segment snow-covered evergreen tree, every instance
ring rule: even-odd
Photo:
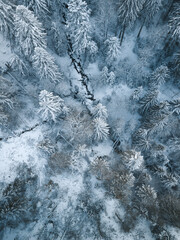
[[[172,13],[170,17],[169,24],[169,30],[170,36],[172,41],[176,42],[176,41],[180,42],[180,3],[176,3],[175,5],[174,3],[174,8]]]
[[[141,86],[137,88],[136,88],[131,96],[131,99],[134,100],[139,100],[142,96],[143,91],[143,87]]]
[[[116,37],[112,37],[110,38],[105,41],[106,49],[106,60],[109,65],[111,65],[113,61],[115,61],[120,53],[120,43],[118,38]]]
[[[137,194],[141,199],[143,202],[149,204],[147,203],[151,203],[151,201],[153,201],[157,199],[157,194],[153,187],[152,187],[149,185],[147,185],[143,184],[142,186],[138,188],[137,193]]]
[[[48,0],[24,0],[23,2],[28,8],[28,9],[32,10],[36,15],[40,14],[39,15],[42,13],[47,14],[48,10]]]
[[[179,115],[180,113],[180,99],[174,99],[176,100],[168,101],[169,108],[172,113],[175,113]]]
[[[62,56],[63,55],[66,53],[67,49],[67,44],[66,37],[64,31],[62,31],[62,27],[56,22],[52,22],[51,28],[52,36],[53,45],[57,54]]]
[[[41,24],[38,20],[34,15],[32,11],[28,10],[25,6],[19,5],[18,5],[16,9],[15,22],[14,20],[15,30],[16,44],[18,49],[27,57],[30,58],[34,51],[34,48],[37,47],[46,48],[46,41],[45,37],[46,35],[43,28]]]
[[[115,79],[116,77],[113,71],[112,70],[109,74],[109,76],[107,80],[108,84],[111,86],[115,83]]]
[[[90,34],[90,18],[89,20],[90,14],[90,10],[89,10],[86,2],[81,0],[69,0],[68,4],[67,25],[68,32],[72,43],[73,52],[78,56],[84,54],[85,52],[88,48],[91,41]]]
[[[141,10],[143,9],[143,5],[145,1],[146,0],[120,0],[119,2],[118,11],[118,15],[123,28],[120,33],[120,39],[121,45],[124,37],[124,35],[125,29],[129,26],[134,24],[135,21],[139,15]]]
[[[108,68],[105,66],[102,70],[101,75],[101,79],[102,83],[106,83],[105,84],[107,83],[109,74],[108,73]]]
[[[40,107],[39,111],[41,114],[44,121],[49,120],[57,121],[56,120],[56,119],[60,114],[64,113],[64,108],[66,112],[66,109],[68,108],[65,107],[63,99],[62,99],[58,96],[54,96],[52,92],[49,92],[45,90],[42,90],[39,95],[39,103]]]
[[[89,53],[91,58],[96,54],[98,49],[96,44],[95,42],[91,40],[91,36],[90,35],[91,31],[90,18],[89,20],[90,15],[90,11],[87,6],[87,2],[80,0],[70,0],[68,3],[68,7],[67,22],[66,20],[68,32],[71,40],[73,53],[75,53],[75,55],[79,57],[79,56],[84,55],[86,58],[86,54]]]
[[[28,69],[25,63],[25,61],[23,61],[15,52],[14,55],[11,60],[10,65],[13,70],[20,72],[20,74],[24,76],[28,73]]]
[[[142,20],[142,24],[138,33],[137,37],[140,37],[141,32],[144,25],[144,24],[148,24],[152,21],[156,14],[160,9],[162,5],[162,0],[150,0],[152,1],[146,0],[143,6],[143,8],[141,12]]]
[[[93,120],[94,128],[94,135],[96,140],[101,140],[99,141],[106,139],[108,137],[109,131],[109,127],[105,120],[103,119],[98,117]]]
[[[152,81],[152,85],[155,87],[157,87],[157,86],[165,83],[165,82],[169,77],[169,70],[167,66],[164,66],[162,65],[156,69],[152,74],[151,77]]]
[[[110,184],[110,188],[112,192],[116,198],[122,200],[120,201],[125,201],[127,204],[127,202],[131,196],[132,192],[131,188],[132,188],[134,184],[135,178],[132,173],[126,172],[118,172],[113,176],[112,183]]]
[[[104,106],[100,103],[96,105],[93,110],[93,116],[96,117],[106,120],[108,116],[107,110],[105,106]]]
[[[128,151],[124,152],[124,161],[126,166],[132,171],[136,170],[140,170],[143,164],[144,160],[142,154],[141,156],[141,152],[137,152],[134,150],[130,150],[132,151]]]
[[[97,44],[93,41],[91,41],[93,40],[89,41],[88,46],[89,47],[87,47],[90,54],[91,55],[93,56],[97,54],[98,50]]]
[[[158,91],[153,89],[154,90],[152,90],[145,95],[140,101],[141,106],[142,104],[142,108],[143,112],[149,111],[148,110],[148,109],[157,103],[157,97],[159,92]]]
[[[55,82],[60,80],[62,79],[62,75],[59,70],[57,65],[56,65],[52,56],[44,49],[40,47],[36,47],[34,51],[34,54],[32,58],[34,70],[35,68],[40,78],[43,79],[43,78],[48,79]]]
[[[109,164],[106,158],[107,157],[98,157],[94,159],[91,163],[91,170],[94,175],[95,173],[95,176],[99,179],[104,179],[108,176],[109,168]]]
[[[0,0],[0,31],[7,37],[12,37],[14,30],[14,20],[15,6],[9,2],[7,4],[6,1]]]

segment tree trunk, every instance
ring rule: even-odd
[[[122,30],[120,30],[119,34],[118,38],[119,36],[119,40],[120,38],[121,40]]]
[[[121,46],[123,41],[125,30],[126,29],[125,25],[124,25],[121,38],[120,42],[120,46]]]
[[[146,20],[146,18],[144,18],[143,22],[138,33],[137,38],[139,38],[144,25]]]

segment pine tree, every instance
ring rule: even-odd
[[[149,185],[147,185],[143,184],[142,186],[138,188],[137,193],[137,194],[141,199],[143,202],[144,203],[149,204],[147,203],[151,203],[151,201],[155,201],[157,198],[157,194],[153,187],[152,187]]]
[[[138,33],[137,37],[140,37],[141,32],[144,25],[145,24],[149,24],[153,19],[156,14],[160,9],[162,5],[162,0],[150,0],[152,1],[146,0],[143,6],[143,8],[141,12],[142,18],[142,24]]]
[[[141,10],[142,10],[145,0],[120,0],[119,2],[118,11],[118,15],[123,28],[121,32],[120,31],[120,36],[119,36],[121,40],[120,39],[120,44],[121,46],[124,36],[125,30],[128,26],[133,25],[135,21],[139,15]]]
[[[119,41],[117,37],[112,37],[110,38],[105,41],[106,49],[106,60],[109,65],[111,65],[112,62],[115,61],[120,53],[120,45]]]
[[[47,14],[48,10],[48,0],[24,0],[24,2],[25,6],[29,7],[27,8],[33,11],[37,16],[43,13],[46,14]]]
[[[56,22],[52,22],[51,28],[52,36],[53,45],[57,54],[62,56],[65,52],[66,53],[67,46],[66,37],[64,31],[59,27],[59,23],[57,24]]]
[[[94,131],[95,139],[100,140],[100,141],[106,139],[109,133],[109,128],[108,124],[102,119],[100,118],[96,118],[93,120],[94,126]]]
[[[100,103],[96,105],[93,110],[93,116],[96,117],[106,120],[108,116],[107,110],[105,106],[104,106]]]
[[[46,42],[45,38],[46,34],[45,34],[41,24],[31,11],[26,8],[25,6],[19,5],[18,5],[16,9],[15,22],[14,20],[15,30],[16,44],[17,46],[26,57],[30,58],[32,55],[34,51],[35,47],[36,47],[46,48]]]
[[[142,167],[144,160],[142,154],[141,156],[141,152],[137,152],[134,150],[130,150],[132,151],[128,151],[124,152],[123,157],[125,164],[130,170],[135,171],[133,170],[138,170]]]
[[[32,58],[34,70],[35,68],[37,72],[41,79],[45,78],[55,82],[60,80],[62,79],[62,75],[59,70],[57,65],[55,63],[53,58],[47,51],[40,47],[36,47],[34,51],[34,54]]]
[[[15,6],[9,2],[5,3],[7,2],[3,0],[0,0],[0,30],[4,35],[4,36],[8,37],[12,37],[14,33],[14,22]]]
[[[141,86],[137,88],[136,88],[130,98],[133,100],[139,100],[141,97],[143,93],[143,87]]]
[[[105,179],[107,177],[109,170],[109,164],[106,158],[107,157],[98,157],[92,161],[91,164],[91,170],[94,175],[95,173],[95,176],[99,179]]]
[[[168,102],[170,109],[171,112],[172,110],[172,113],[175,113],[179,115],[180,113],[180,99],[175,99],[177,100],[173,100]]]
[[[68,32],[72,43],[72,48],[74,53],[78,56],[84,54],[85,52],[88,48],[91,41],[90,34],[90,21],[89,19],[90,15],[90,11],[87,6],[87,2],[80,0],[69,0],[68,4],[67,25]]]
[[[115,173],[115,175],[114,175],[111,183],[110,184],[110,188],[112,192],[115,196],[116,198],[122,200],[120,201],[125,201],[127,204],[127,199],[128,201],[130,197],[132,193],[132,192],[131,188],[135,185],[134,184],[135,179],[132,173],[126,172],[117,172],[119,173]]]
[[[28,69],[25,63],[25,61],[23,61],[15,52],[14,55],[10,62],[10,65],[13,70],[20,72],[20,74],[24,76],[28,73]]]
[[[172,188],[174,188],[178,186],[178,176],[175,175],[177,174],[171,173],[165,173],[161,178],[161,180],[163,183],[165,187],[166,188],[170,190],[172,190]]]
[[[108,68],[105,66],[102,70],[101,75],[101,79],[102,83],[106,83],[105,84],[107,83],[109,74],[108,73]]]
[[[156,69],[152,74],[151,77],[152,81],[151,85],[155,87],[161,85],[165,83],[165,82],[169,77],[169,70],[167,66],[164,66],[162,65]]]
[[[157,102],[157,97],[159,92],[156,90],[151,90],[151,91],[146,94],[148,95],[145,95],[140,101],[141,106],[142,104],[142,110],[143,112],[147,112],[149,108],[155,105],[156,103],[157,105],[158,100]]]
[[[40,107],[39,111],[42,115],[42,117],[44,121],[48,120],[52,120],[51,119],[55,122],[57,117],[64,112],[64,108],[66,110],[63,99],[62,99],[58,96],[54,96],[52,92],[49,92],[45,90],[42,90],[39,95],[39,103]]]
[[[180,42],[180,3],[176,3],[175,5],[174,3],[174,8],[172,13],[170,17],[169,24],[169,33],[172,41],[175,42],[177,41]]]
[[[114,85],[116,76],[115,75],[113,71],[112,70],[109,74],[107,81],[110,86]]]
[[[93,41],[91,41],[93,40],[89,41],[88,46],[87,48],[91,56],[92,55],[93,56],[97,54],[98,50],[97,44]]]

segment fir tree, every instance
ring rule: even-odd
[[[128,26],[133,25],[143,7],[145,0],[121,0],[119,1],[118,12],[118,16],[122,25],[122,29],[123,28],[119,35],[120,39],[120,43],[121,45],[124,37],[125,30]]]
[[[129,151],[124,152],[124,154],[123,155],[125,164],[130,170],[134,171],[135,170],[140,170],[140,169],[142,166],[144,161],[143,157],[140,152],[137,152],[133,150]]]
[[[47,51],[40,47],[36,47],[34,51],[34,54],[32,58],[34,70],[35,68],[37,72],[41,79],[45,78],[55,82],[60,80],[62,79],[62,75],[59,70],[57,65],[55,63],[53,58]]]
[[[90,11],[87,6],[87,2],[80,0],[69,0],[68,4],[67,25],[68,32],[72,43],[72,48],[74,53],[78,56],[80,56],[85,53],[86,49],[87,50],[90,45],[91,40],[90,35],[90,21],[89,19],[90,15]]]
[[[107,123],[101,118],[97,118],[99,117],[95,118],[93,121],[94,125],[94,131],[95,139],[99,140],[103,140],[107,138],[109,133],[109,127]]]
[[[112,62],[115,61],[120,53],[120,45],[119,41],[117,37],[112,37],[110,38],[105,41],[106,49],[106,60],[109,65],[111,65]]]
[[[43,14],[47,14],[48,10],[48,0],[24,0],[24,2],[25,6],[29,7],[27,8],[33,11],[37,16]]]
[[[115,75],[113,71],[112,70],[109,74],[107,81],[110,86],[114,85],[116,76]]]
[[[160,9],[162,5],[162,0],[150,0],[152,1],[146,0],[143,6],[143,8],[141,12],[142,18],[142,24],[138,33],[137,37],[140,37],[141,32],[143,27],[145,24],[149,24],[151,21],[152,23],[152,21],[156,14]]]
[[[142,186],[138,188],[137,193],[137,194],[141,199],[143,202],[147,204],[157,199],[157,194],[155,190],[149,185],[147,185],[143,184]]]
[[[15,30],[16,44],[17,46],[26,57],[30,58],[32,55],[36,47],[46,48],[46,42],[45,38],[46,34],[45,34],[41,24],[31,11],[26,8],[25,6],[19,5],[16,9],[15,21],[14,22],[15,26]]]
[[[143,112],[147,112],[149,108],[155,105],[156,103],[157,105],[158,100],[157,102],[157,97],[159,92],[156,90],[151,90],[151,91],[146,94],[148,95],[145,95],[140,101],[141,106],[142,104],[142,110]]]
[[[40,92],[39,99],[39,103],[40,107],[39,111],[42,115],[43,121],[50,120],[56,121],[56,119],[62,112],[63,114],[64,108],[66,112],[66,109],[64,103],[64,101],[58,96],[54,96],[52,92],[49,92],[45,90],[44,90]]]
[[[8,37],[12,37],[14,34],[14,20],[15,10],[15,6],[9,2],[6,3],[6,1],[0,0],[0,30],[4,35],[4,36]]]
[[[129,198],[131,197],[132,191],[133,190],[131,190],[134,185],[135,178],[134,177],[132,173],[126,172],[117,172],[119,173],[115,173],[115,175],[114,175],[111,183],[110,184],[110,188],[112,192],[116,198],[122,200],[120,201],[125,201],[127,204],[127,200],[131,200]]]
[[[169,24],[169,31],[170,37],[173,42],[177,42],[176,41],[180,42],[180,3],[176,3],[175,5],[174,3],[174,8],[172,13],[170,17]]]
[[[11,60],[10,65],[13,70],[20,72],[20,74],[24,76],[28,73],[28,69],[25,63],[25,61],[23,61],[15,52],[14,55],[12,59]]]
[[[109,164],[106,158],[107,157],[98,157],[92,161],[91,164],[91,170],[94,175],[95,173],[95,176],[99,179],[106,179],[107,176],[109,171]]]
[[[177,100],[173,100],[168,102],[170,109],[171,112],[172,110],[172,113],[175,113],[179,115],[180,113],[180,99],[175,99]]]
[[[96,105],[93,110],[93,116],[96,117],[106,120],[108,116],[107,110],[105,106],[104,106],[100,103]]]
[[[152,81],[151,85],[155,87],[165,83],[165,82],[169,77],[169,70],[167,66],[164,66],[162,65],[156,69],[152,74],[151,77]]]
[[[102,83],[106,83],[105,84],[107,83],[109,74],[108,73],[108,68],[105,66],[102,70],[101,75],[101,79]]]

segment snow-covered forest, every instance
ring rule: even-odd
[[[0,0],[0,240],[180,240],[180,0]]]

